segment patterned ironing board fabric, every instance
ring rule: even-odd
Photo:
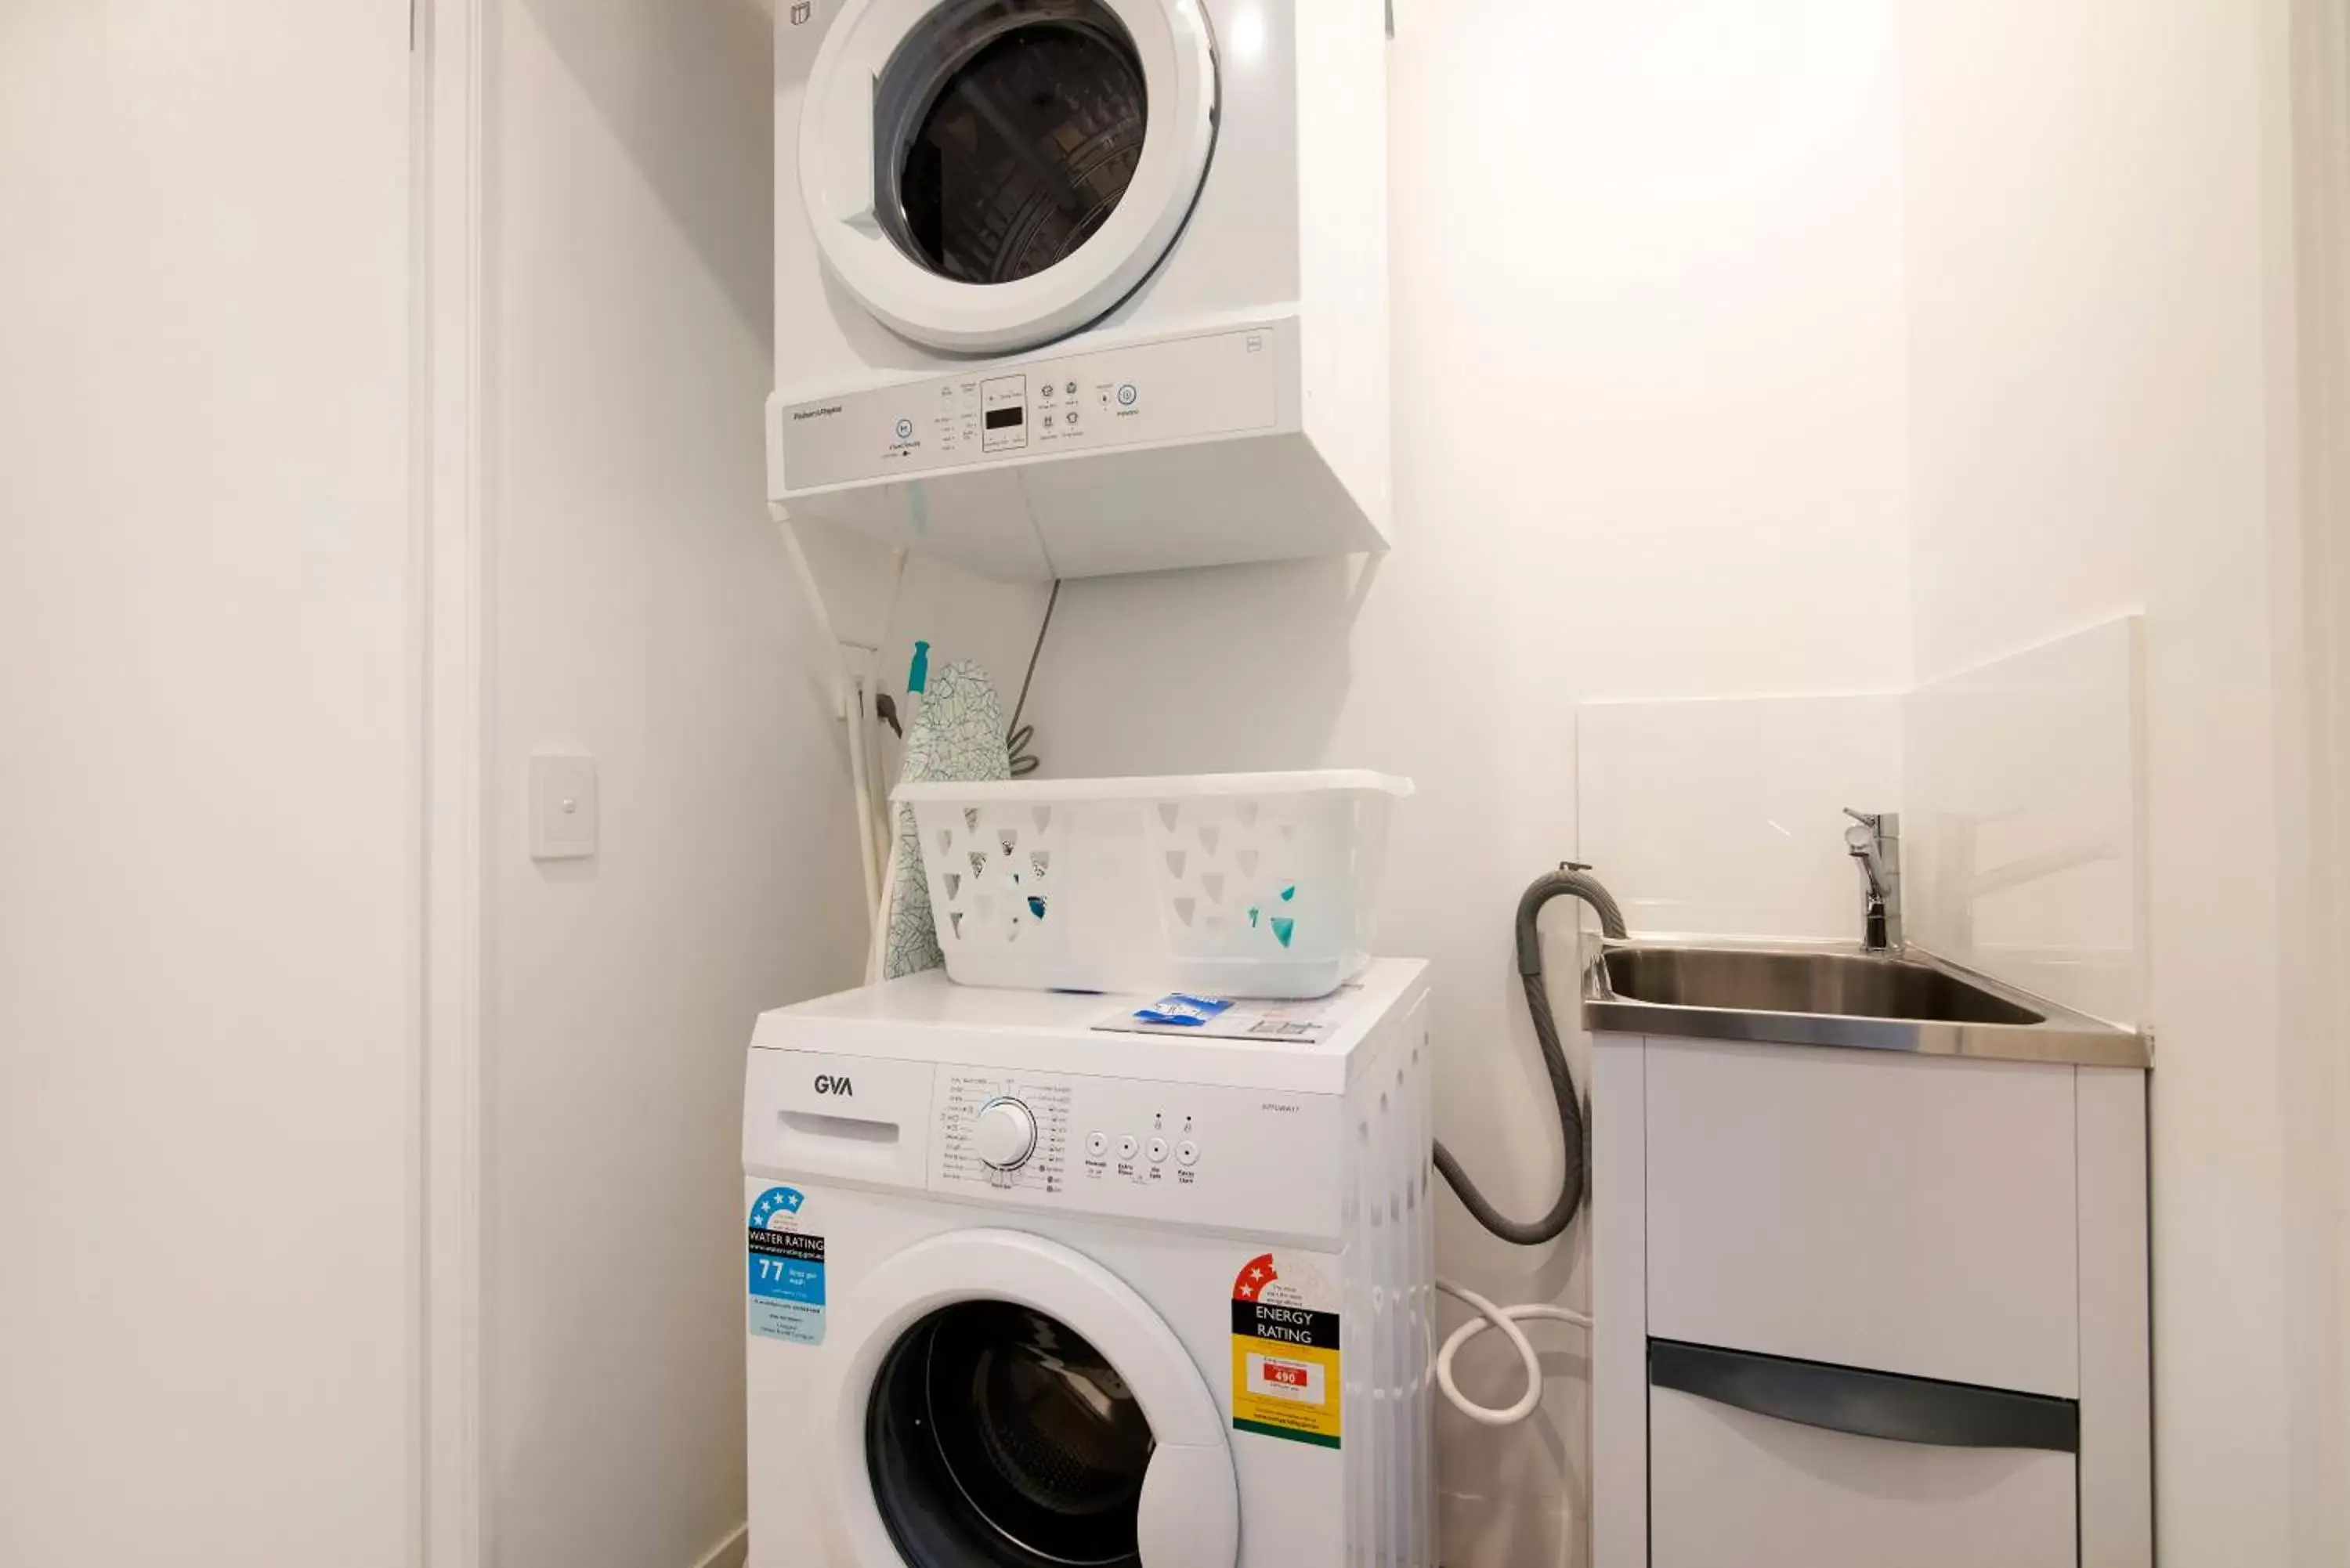
[[[989,782],[1011,777],[1003,701],[980,664],[964,660],[928,672],[927,687],[905,741],[901,782]],[[943,966],[912,807],[901,804],[896,806],[897,842],[882,971],[885,979]]]

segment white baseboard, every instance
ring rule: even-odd
[[[744,1568],[748,1556],[748,1522],[736,1527],[694,1564],[692,1568]]]

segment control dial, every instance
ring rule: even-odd
[[[1028,1161],[1036,1146],[1036,1124],[1029,1106],[1018,1099],[1001,1096],[988,1100],[976,1113],[972,1127],[972,1145],[980,1158],[992,1168],[1002,1171],[1015,1170]]]

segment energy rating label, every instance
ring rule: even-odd
[[[1283,1260],[1270,1251],[1251,1260],[1235,1277],[1232,1300],[1232,1406],[1235,1430],[1336,1449],[1341,1446],[1341,1320],[1339,1297],[1324,1274],[1301,1256]]]

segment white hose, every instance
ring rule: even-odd
[[[873,848],[874,861],[879,878],[880,896],[876,900],[877,909],[888,900],[887,868],[892,859],[897,835],[896,818],[889,796],[893,784],[888,772],[889,735],[879,719],[879,707],[883,689],[878,674],[868,679],[868,711],[871,725],[868,732],[868,784],[872,801]]]
[[[858,830],[859,862],[863,878],[868,919],[877,917],[882,902],[879,871],[875,863],[876,837],[867,757],[865,725],[867,717],[865,684],[861,679],[851,678],[845,682],[846,694],[849,702],[848,736],[854,801]]]
[[[885,979],[889,931],[893,916],[899,873],[897,841],[893,837],[888,862],[884,869],[879,898],[875,909],[868,943],[865,984],[875,984]]]
[[[1445,1397],[1461,1414],[1488,1426],[1507,1426],[1524,1420],[1538,1407],[1544,1387],[1539,1360],[1531,1342],[1517,1325],[1519,1320],[1563,1321],[1588,1330],[1593,1325],[1589,1316],[1558,1305],[1524,1304],[1503,1307],[1452,1281],[1438,1278],[1437,1289],[1464,1303],[1480,1314],[1450,1334],[1436,1359],[1436,1377]],[[1453,1377],[1453,1362],[1460,1348],[1489,1327],[1498,1329],[1518,1353],[1526,1373],[1526,1390],[1513,1405],[1501,1409],[1478,1405],[1461,1394]]]
[[[903,877],[920,875],[920,867],[901,867],[900,814],[909,810],[885,794],[882,805],[887,841],[879,895],[873,914],[865,979],[868,985],[886,980],[889,936]],[[923,693],[908,691],[900,706],[900,720],[906,735],[915,732],[923,701]],[[901,754],[899,783],[903,782],[903,763]]]

